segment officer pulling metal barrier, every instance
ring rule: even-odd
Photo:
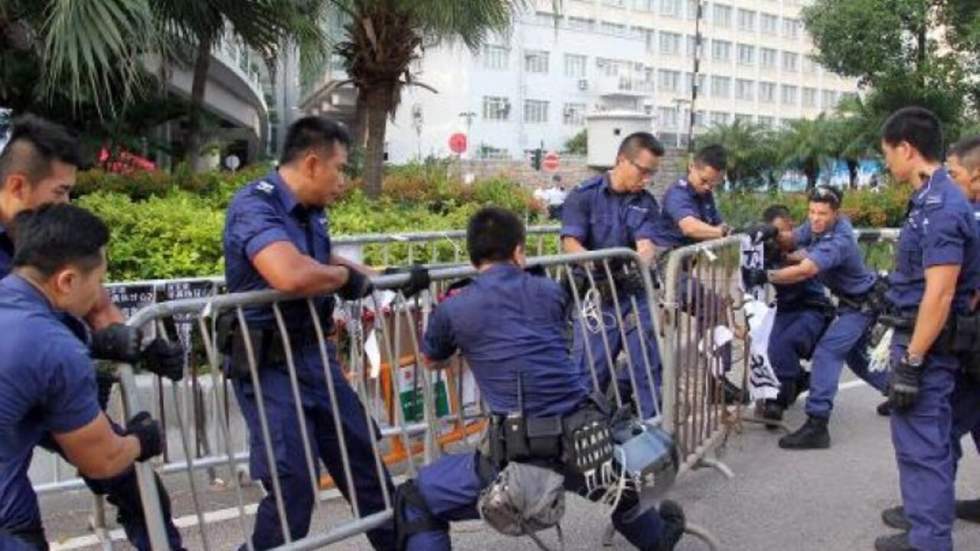
[[[963,360],[974,360],[980,353],[980,316],[970,307],[980,283],[980,243],[972,206],[941,165],[944,149],[943,129],[934,113],[919,107],[907,107],[894,112],[882,126],[881,143],[888,169],[896,180],[911,183],[914,189],[900,236],[887,299],[888,311],[881,319],[894,327],[891,349],[891,380],[889,390],[891,432],[896,454],[903,507],[883,511],[883,522],[903,531],[876,539],[876,551],[947,551],[953,549],[952,528],[956,511],[954,492],[960,438],[976,426],[980,410],[980,383],[965,370]]]
[[[776,310],[767,350],[769,360],[780,383],[779,395],[775,398],[761,401],[756,405],[761,418],[771,421],[782,421],[784,410],[793,404],[798,396],[809,388],[810,373],[802,369],[801,361],[810,359],[817,343],[835,315],[835,309],[826,294],[826,288],[816,279],[812,278],[797,283],[785,285],[774,285]],[[753,239],[764,241],[765,269],[772,270],[786,266],[786,256],[792,252],[792,232],[794,223],[788,208],[782,205],[772,205],[763,212],[764,226],[749,232]]]
[[[531,536],[540,547],[545,548],[543,530],[557,525],[564,511],[563,491],[574,491],[594,501],[604,500],[612,511],[613,524],[633,545],[646,550],[671,550],[684,533],[684,514],[678,505],[665,500],[658,509],[642,503],[637,487],[625,488],[632,468],[642,477],[659,476],[677,466],[668,437],[653,427],[630,419],[628,412],[622,424],[612,424],[612,412],[603,395],[593,392],[594,371],[576,369],[569,356],[564,329],[579,290],[569,271],[562,286],[546,277],[525,272],[524,229],[518,218],[506,210],[490,207],[477,212],[470,221],[467,236],[470,258],[480,274],[433,310],[421,346],[431,367],[438,370],[458,351],[467,362],[491,414],[491,424],[475,453],[446,455],[419,470],[418,477],[399,486],[396,502],[396,522],[400,550],[450,549],[449,522],[481,518],[504,534]]]
[[[341,492],[361,515],[383,511],[394,488],[386,470],[377,471],[377,427],[367,419],[359,398],[341,371],[334,342],[321,343],[321,333],[330,333],[335,298],[358,300],[371,294],[370,269],[333,254],[325,208],[342,195],[350,136],[339,124],[319,117],[305,117],[292,124],[287,132],[279,169],[241,189],[229,206],[224,234],[225,273],[229,292],[275,289],[291,294],[310,296],[319,322],[313,321],[307,300],[244,308],[225,320],[221,344],[227,354],[226,375],[234,381],[234,389],[249,431],[251,475],[270,491],[260,503],[250,546],[263,550],[306,536],[316,497],[317,458],[323,461]],[[392,526],[386,524],[367,533],[375,549],[393,549],[395,542]],[[352,485],[344,474],[350,468]]]
[[[0,278],[11,272],[15,254],[14,237],[29,230],[16,227],[16,216],[26,210],[35,209],[47,204],[67,203],[81,159],[78,140],[62,127],[34,116],[26,115],[15,120],[9,143],[0,155]],[[144,369],[173,380],[179,380],[183,374],[183,348],[160,339],[154,339],[147,344],[139,332],[122,324],[123,318],[103,290],[93,308],[82,316],[84,320],[82,340],[88,344],[91,357],[95,359],[140,363]],[[118,519],[131,543],[142,551],[150,550],[150,539],[146,531],[136,474],[130,469],[115,477],[100,480],[84,477],[85,484],[97,495],[104,495],[118,510]],[[106,370],[99,369],[95,372],[99,404],[104,411],[116,377]],[[157,478],[162,507],[168,516],[167,533],[170,544],[174,549],[180,549],[182,544],[179,532],[169,519],[169,498]],[[29,483],[23,486],[8,486],[0,490],[0,501],[12,500],[14,494],[32,492]],[[39,444],[49,451],[65,456],[56,439],[46,434]]]
[[[809,195],[807,222],[792,232],[793,246],[800,248],[785,257],[791,265],[773,270],[750,269],[742,276],[752,284],[769,283],[780,285],[794,284],[816,278],[832,292],[838,300],[837,314],[818,341],[812,357],[809,393],[806,404],[807,421],[801,428],[779,440],[779,447],[786,449],[817,449],[830,447],[828,424],[842,369],[845,362],[852,371],[875,388],[883,392],[887,381],[887,372],[869,370],[868,340],[882,301],[883,283],[865,265],[850,221],[839,213],[842,199],[840,192],[833,188],[820,186]]]
[[[652,266],[654,259],[653,229],[659,210],[656,200],[645,188],[657,171],[665,149],[650,133],[638,132],[628,136],[621,142],[613,169],[581,184],[568,195],[563,208],[561,235],[563,252],[570,253],[618,247],[633,248],[647,264]],[[605,390],[614,377],[617,396],[631,393],[631,380],[636,379],[640,415],[645,418],[653,416],[655,397],[646,371],[636,368],[644,363],[640,359],[645,357],[652,367],[653,385],[659,389],[661,376],[660,358],[654,332],[653,317],[645,300],[637,301],[639,308],[632,326],[624,337],[610,320],[629,315],[630,300],[623,300],[619,305],[621,312],[615,312],[616,306],[607,300],[597,304],[596,296],[585,305],[592,320],[585,335],[576,331],[573,347],[573,357],[581,372],[596,371],[601,390]],[[633,372],[613,368],[622,352],[632,358]],[[628,296],[628,290],[620,289],[624,296]],[[600,279],[608,279],[602,273]]]
[[[728,160],[727,150],[719,145],[708,145],[698,150],[688,166],[687,175],[669,186],[664,194],[662,211],[655,221],[652,236],[659,258],[666,258],[666,253],[676,248],[701,242],[725,237],[734,233],[732,228],[723,221],[715,201],[714,189],[724,182]],[[690,278],[691,266],[687,266],[685,275],[679,282],[682,293],[682,308],[690,312],[700,311],[696,326],[698,338],[706,342],[714,342],[714,327],[709,326],[712,321],[717,322],[727,320],[728,301],[709,292],[703,282]],[[730,371],[732,366],[732,342],[727,342],[711,348],[712,361],[720,364],[713,374],[721,383],[724,403],[748,403],[748,394],[735,385],[724,375]],[[710,303],[716,311],[709,313],[704,306]],[[716,392],[714,385],[711,392]]]
[[[14,219],[16,234],[12,273],[0,281],[0,340],[4,352],[0,357],[0,435],[0,529],[0,548],[7,550],[48,549],[38,503],[27,475],[34,448],[47,439],[82,472],[91,486],[110,485],[121,477],[133,477],[133,463],[146,461],[162,452],[162,437],[159,425],[145,412],[136,413],[123,428],[108,420],[99,401],[94,367],[86,346],[87,328],[80,318],[88,314],[103,294],[102,282],[106,269],[105,248],[110,233],[101,220],[81,208],[56,204],[22,212]]]

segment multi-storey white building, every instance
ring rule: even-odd
[[[422,82],[438,90],[438,95],[419,87],[406,89],[394,123],[388,126],[388,152],[390,161],[401,162],[420,155],[449,155],[448,137],[457,131],[469,135],[469,156],[495,156],[519,158],[535,147],[561,151],[566,141],[584,128],[587,114],[608,109],[639,110],[653,116],[653,129],[667,144],[685,144],[690,109],[695,41],[696,0],[565,0],[556,22],[551,0],[538,0],[536,12],[521,14],[509,36],[495,37],[476,54],[460,45],[442,45],[425,51],[416,69]],[[810,118],[834,108],[843,95],[857,93],[856,81],[841,78],[819,67],[810,56],[813,48],[800,19],[801,0],[728,0],[703,3],[702,46],[695,132],[711,125],[742,119],[773,127],[796,118]]]

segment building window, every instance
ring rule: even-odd
[[[776,84],[771,82],[759,82],[759,101],[765,103],[771,103],[775,102],[776,88]]]
[[[627,72],[624,70],[631,62],[605,58],[596,58],[596,65],[602,75],[609,76],[618,76],[622,73]]]
[[[736,79],[735,92],[736,99],[741,100],[750,101],[754,100],[754,95],[755,85],[754,81],[745,79]]]
[[[674,129],[678,127],[678,110],[673,107],[658,107],[657,112],[659,125],[661,128]]]
[[[538,100],[525,100],[524,107],[524,121],[527,123],[548,123],[548,108],[549,102]]]
[[[799,54],[794,53],[790,52],[783,52],[783,70],[791,72],[799,72]]]
[[[838,102],[837,92],[830,90],[822,91],[821,105],[822,109],[828,110],[836,107]]]
[[[669,17],[681,17],[682,0],[660,0],[660,14]]]
[[[680,84],[680,72],[678,71],[660,69],[657,74],[658,82],[658,90],[665,92],[678,92]]]
[[[784,36],[791,39],[795,39],[799,38],[799,34],[801,23],[798,19],[785,18],[783,21],[783,32]]]
[[[764,48],[760,48],[760,64],[763,68],[772,69],[777,67],[777,58],[778,54],[777,50],[770,48]]]
[[[564,66],[565,76],[567,77],[580,79],[586,77],[586,69],[587,57],[583,55],[569,54],[564,54]]]
[[[730,114],[726,112],[722,112],[712,111],[710,114],[710,121],[712,125],[725,125],[729,124],[730,118]]]
[[[547,74],[549,71],[549,52],[538,50],[526,50],[524,54],[524,68],[527,73]]]
[[[655,0],[635,0],[634,4],[634,8],[639,11],[653,11],[654,7]]]
[[[697,37],[693,35],[686,35],[685,38],[686,46],[685,51],[685,55],[689,57],[693,56],[697,47]]]
[[[686,71],[684,79],[684,93],[690,93],[693,91],[693,73]],[[705,85],[707,76],[703,73],[699,73],[697,82],[698,86],[699,95],[705,93]]]
[[[760,20],[761,32],[765,34],[776,35],[779,33],[779,17],[771,14],[761,13]]]
[[[703,110],[696,110],[694,117],[694,127],[704,127],[706,119],[706,112]]]
[[[775,120],[773,116],[768,116],[758,115],[758,124],[765,128],[772,129],[774,128]]]
[[[791,85],[782,85],[781,90],[781,100],[784,105],[796,105],[797,103],[798,87]]]
[[[755,47],[750,45],[739,44],[737,45],[738,59],[738,63],[741,65],[755,65]]]
[[[731,56],[732,42],[721,40],[712,40],[712,60],[716,62],[730,62]]]
[[[751,10],[739,9],[738,12],[738,28],[743,31],[754,32],[756,23],[756,12]]]
[[[484,120],[497,121],[505,121],[509,120],[510,108],[510,103],[509,98],[493,96],[483,96],[483,116]]]
[[[732,7],[727,5],[719,4],[713,4],[712,9],[712,20],[715,26],[726,28],[731,27],[732,17]]]
[[[607,6],[613,7],[624,8],[626,5],[626,0],[603,0],[603,4]]]
[[[680,51],[681,38],[681,34],[669,32],[660,32],[659,38],[660,48],[660,53],[666,55],[679,55]]]
[[[691,20],[695,20],[697,17],[698,4],[698,0],[687,0],[686,5],[686,11],[687,19]]]
[[[591,31],[594,24],[594,20],[586,18],[576,17],[569,16],[568,21],[568,25],[569,29],[576,30]]]
[[[711,78],[711,93],[712,97],[721,98],[731,98],[731,77],[713,76]]]
[[[817,106],[817,89],[814,88],[804,87],[802,93],[802,101],[803,107],[813,108]]]
[[[618,36],[622,36],[626,35],[627,29],[626,25],[617,23],[605,22],[605,21],[601,23],[601,30],[606,33]]]
[[[508,70],[509,48],[501,46],[489,45],[485,45],[483,49],[483,67],[488,69],[497,70]]]
[[[818,73],[819,65],[813,57],[809,55],[805,55],[803,59],[803,71],[809,74],[813,74]]]
[[[564,125],[577,126],[582,126],[585,122],[585,118],[586,104],[582,103],[566,103],[563,108],[562,116],[563,123]]]
[[[753,122],[753,115],[749,114],[744,114],[736,113],[734,116],[734,121],[737,123],[741,123],[744,125],[751,125]]]

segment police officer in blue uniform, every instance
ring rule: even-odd
[[[821,186],[814,189],[809,198],[807,222],[793,232],[794,244],[801,248],[788,256],[789,266],[770,271],[756,270],[750,277],[753,283],[793,284],[816,278],[838,298],[837,315],[818,341],[812,357],[809,394],[806,404],[807,421],[800,429],[780,439],[779,446],[785,449],[817,449],[830,447],[830,435],[827,427],[843,366],[846,362],[852,371],[877,389],[884,391],[887,380],[887,372],[869,372],[867,346],[871,329],[877,318],[876,305],[877,277],[865,264],[850,221],[840,215],[841,195],[835,188]]]
[[[629,135],[623,140],[618,151],[615,166],[609,171],[584,182],[568,195],[563,208],[561,234],[563,252],[570,253],[618,247],[633,248],[648,265],[654,260],[653,229],[659,210],[656,200],[645,188],[657,170],[665,150],[655,137],[645,131]],[[626,335],[626,343],[621,342],[621,336],[616,320],[615,304],[605,299],[599,309],[604,322],[586,322],[588,335],[584,338],[578,322],[575,323],[574,356],[576,363],[584,373],[590,374],[586,345],[591,350],[592,366],[602,390],[606,389],[611,378],[601,331],[605,331],[612,363],[626,347],[633,366],[633,375],[637,388],[634,396],[629,370],[622,370],[615,375],[620,397],[635,396],[641,416],[645,418],[655,415],[655,402],[646,365],[650,366],[656,387],[660,386],[660,361],[651,314],[647,302],[642,296],[643,288],[616,284],[622,318],[635,320]],[[633,316],[630,294],[637,295],[638,316]],[[645,346],[647,362],[643,362]],[[598,278],[605,278],[600,269]]]
[[[161,452],[161,433],[158,424],[144,411],[131,418],[125,429],[116,428],[103,412],[97,396],[95,370],[85,343],[87,328],[76,318],[86,315],[100,298],[106,266],[105,251],[109,231],[97,217],[79,208],[66,205],[48,205],[16,217],[18,232],[12,272],[0,281],[0,376],[0,549],[47,549],[38,502],[27,474],[34,448],[46,437],[52,437],[63,454],[90,480],[106,480],[132,471],[133,461],[145,461]]]
[[[569,291],[548,278],[532,275],[524,271],[524,227],[513,213],[490,206],[476,213],[468,223],[467,242],[471,261],[480,273],[472,282],[437,307],[430,317],[423,341],[423,351],[432,368],[440,368],[458,351],[467,362],[497,427],[502,418],[519,414],[531,442],[533,421],[556,417],[566,423],[570,416],[590,406],[590,377],[573,367],[563,332],[571,299]],[[479,518],[477,500],[494,475],[507,462],[491,450],[494,436],[487,436],[480,452],[447,455],[420,470],[417,479],[399,487],[399,534],[409,551],[450,550],[449,522]],[[676,503],[666,502],[637,516],[630,514],[636,500],[626,495],[612,514],[614,527],[640,550],[671,550],[684,532],[684,514]],[[535,462],[565,474],[565,489],[583,494],[586,486],[582,477],[567,472],[560,460],[562,451],[557,447],[549,452],[535,453],[522,461]]]
[[[817,343],[833,316],[833,306],[827,297],[825,289],[817,279],[812,278],[801,282],[787,285],[774,285],[776,311],[767,351],[770,363],[780,383],[780,392],[776,399],[765,400],[761,405],[761,416],[776,421],[782,420],[784,410],[792,404],[798,395],[809,387],[809,374],[801,368],[801,360],[810,358]],[[792,252],[792,238],[793,220],[788,209],[781,205],[773,205],[763,212],[763,220],[777,229],[778,234],[765,244],[768,270],[783,267],[785,255]]]
[[[271,491],[273,472],[266,459],[266,445],[271,445],[292,539],[299,539],[308,533],[314,499],[299,423],[306,423],[314,453],[325,463],[340,491],[350,500],[351,490],[347,485],[325,372],[332,378],[360,514],[365,516],[384,510],[383,486],[394,492],[387,471],[379,481],[370,433],[377,428],[368,424],[362,404],[341,371],[334,342],[326,342],[329,367],[325,370],[306,299],[281,303],[301,393],[303,418],[298,419],[283,349],[271,306],[246,308],[247,332],[239,326],[230,332],[227,367],[250,434],[250,467],[252,475]],[[332,293],[349,300],[361,299],[372,292],[367,268],[333,254],[324,208],[342,195],[350,136],[339,124],[319,117],[306,117],[295,122],[288,130],[279,168],[237,193],[229,206],[224,234],[225,271],[229,292],[275,289],[289,293],[312,296],[325,332],[330,331],[335,300]],[[270,492],[259,505],[252,541],[256,548],[265,549],[284,543],[274,495]],[[252,339],[272,442],[263,441],[256,393],[242,339]],[[386,524],[367,533],[370,541],[377,549],[391,549],[394,545],[392,526]]]
[[[980,393],[975,382],[962,374],[957,354],[958,326],[966,320],[972,295],[980,285],[980,242],[969,202],[941,165],[944,147],[942,127],[934,114],[920,107],[900,108],[887,119],[882,129],[882,147],[889,170],[897,180],[911,183],[915,189],[911,198],[907,218],[900,232],[895,265],[887,295],[890,308],[882,320],[896,327],[892,342],[889,398],[892,407],[891,432],[896,454],[905,518],[910,526],[909,531],[876,539],[875,547],[879,551],[901,551],[906,550],[947,551],[952,549],[956,455],[954,443],[962,434],[962,422],[956,418],[961,406],[965,411],[980,412]],[[951,404],[954,391],[962,395],[956,411]]]
[[[28,114],[15,120],[9,142],[0,155],[0,277],[6,276],[13,269],[14,247],[12,235],[15,230],[14,219],[20,212],[47,204],[68,202],[80,161],[79,142],[63,128],[50,122]],[[180,345],[156,339],[141,351],[139,331],[122,324],[122,315],[103,291],[96,306],[84,316],[91,356],[96,359],[136,362],[156,374],[175,380],[182,378],[184,355]],[[105,496],[118,510],[118,519],[131,543],[139,550],[150,549],[135,472],[131,468],[115,478],[100,480],[82,477],[94,493]],[[157,483],[167,524],[168,536],[172,549],[182,549],[180,533],[170,520],[170,500],[157,476]],[[99,390],[99,403],[105,410],[114,377],[99,370],[95,375]],[[39,444],[47,450],[64,455],[56,440],[47,434]]]

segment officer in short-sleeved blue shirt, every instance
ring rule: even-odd
[[[661,216],[656,220],[653,239],[660,253],[679,247],[702,241],[724,237],[730,232],[729,227],[724,224],[715,202],[713,190],[724,181],[727,162],[727,154],[724,148],[718,145],[710,145],[698,150],[689,166],[687,175],[669,186],[664,195]]]
[[[569,193],[563,208],[561,234],[563,252],[570,253],[618,247],[635,249],[644,262],[651,263],[654,257],[653,230],[659,211],[655,198],[646,190],[646,185],[658,168],[665,149],[651,134],[641,132],[628,136],[621,144],[614,167],[608,172],[590,179]],[[620,313],[623,318],[638,320],[628,330],[624,344],[616,319],[615,305],[611,299],[601,299],[602,305],[585,304],[576,324],[573,356],[580,370],[594,377],[604,392],[612,378],[609,367],[626,347],[633,370],[621,369],[616,375],[616,394],[625,400],[632,395],[643,417],[652,417],[656,413],[653,385],[659,388],[660,363],[651,314],[641,288],[628,289],[618,284]],[[597,312],[605,321],[592,319],[588,312]],[[598,270],[596,278],[604,279],[603,270]],[[611,359],[606,360],[606,342]],[[637,303],[634,317],[632,302]],[[630,295],[636,297],[635,301],[627,300]]]
[[[339,124],[319,117],[306,117],[295,122],[287,133],[280,168],[239,191],[229,205],[223,239],[226,281],[230,292],[272,289],[314,297],[312,315],[306,299],[280,302],[280,309],[286,326],[303,407],[302,420],[297,415],[285,352],[271,306],[245,308],[247,329],[235,326],[230,332],[225,368],[229,373],[250,434],[250,471],[269,490],[273,489],[273,471],[266,459],[269,452],[275,458],[279,485],[283,493],[287,522],[293,541],[308,533],[315,498],[308,473],[319,470],[319,460],[308,466],[299,423],[306,423],[314,454],[322,460],[345,498],[352,499],[344,469],[349,466],[360,514],[365,516],[385,510],[384,486],[394,492],[387,470],[380,481],[372,441],[373,423],[368,425],[364,408],[341,369],[333,340],[324,342],[329,364],[325,370],[313,315],[319,318],[324,335],[330,333],[335,294],[349,300],[361,299],[372,292],[367,268],[332,254],[325,207],[342,194],[349,136]],[[251,543],[260,550],[284,543],[275,496],[270,492],[260,501]],[[268,451],[264,442],[257,393],[243,341],[249,337],[261,349],[254,351],[267,421],[272,442]],[[368,532],[369,541],[378,549],[393,549],[395,545],[393,526],[389,522]],[[346,443],[347,466],[338,445],[337,423],[342,425]],[[327,377],[331,377],[336,404],[331,401]],[[342,417],[334,420],[334,410]]]

